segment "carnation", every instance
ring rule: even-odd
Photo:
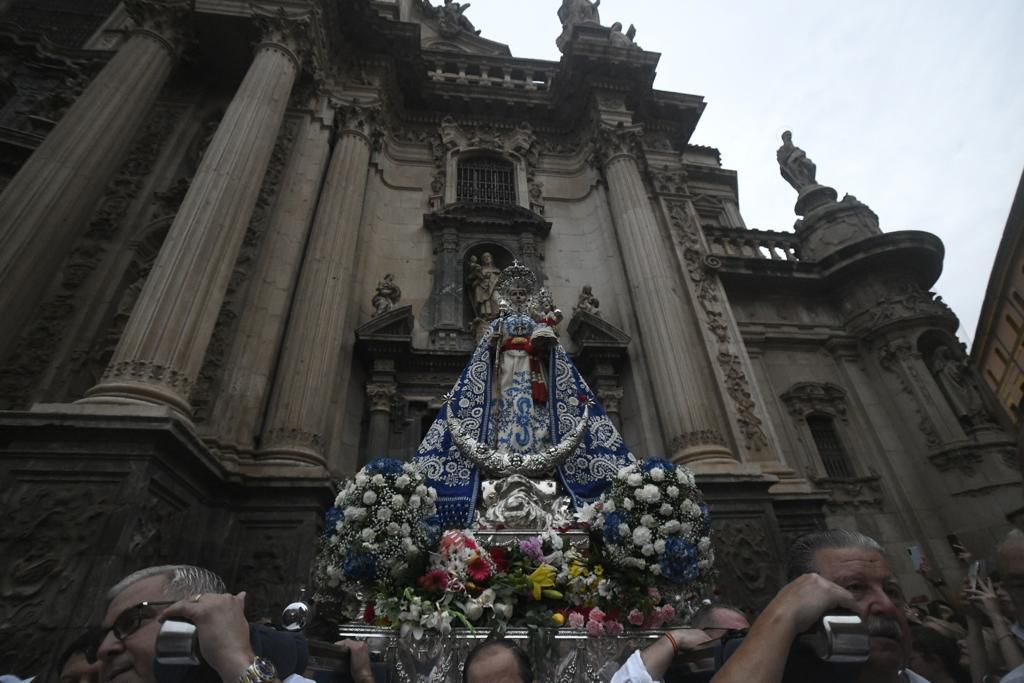
[[[383,522],[388,522],[391,518],[392,513],[390,509],[386,508],[380,508],[376,514],[377,519]]]
[[[355,479],[355,484],[360,487],[365,486],[369,480],[367,476],[361,472],[356,474]]]
[[[656,468],[651,469],[649,473],[653,481],[660,482],[664,480],[665,476],[664,470],[660,468],[656,467]]]
[[[622,502],[622,506],[625,510],[629,511],[633,509],[634,505],[633,501],[629,498],[625,498]]]
[[[385,486],[385,477],[381,474],[377,474],[372,477],[372,481],[373,485],[378,486]]]
[[[422,500],[420,496],[414,494],[409,498],[408,503],[410,509],[416,510],[421,506]]]
[[[649,514],[646,514],[642,516],[640,521],[643,526],[650,528],[653,528],[658,524],[653,516]]]
[[[599,621],[589,620],[586,625],[586,630],[589,636],[599,636],[604,634],[605,632],[604,624]]]
[[[636,488],[641,486],[643,482],[643,476],[637,473],[633,473],[635,474],[630,474],[627,478],[627,482],[629,486]]]
[[[404,489],[408,487],[411,482],[411,478],[406,474],[402,474],[397,477],[395,481],[395,486],[399,489]]]
[[[649,529],[642,526],[635,529],[632,534],[632,538],[634,545],[643,547],[642,546],[650,542],[652,537]]]
[[[376,537],[376,532],[371,528],[364,528],[361,533],[361,538],[365,541],[369,543],[374,541]]]
[[[367,512],[366,508],[352,506],[354,507],[349,507],[344,510],[344,516],[346,520],[357,521],[364,519],[366,516]]]
[[[649,557],[655,554],[655,548],[653,544],[646,544],[641,548],[641,552],[645,557]]]
[[[671,498],[677,498],[680,493],[680,489],[673,485],[671,485],[666,488],[667,495]]]
[[[570,612],[568,619],[568,623],[571,628],[575,629],[579,629],[583,628],[585,621],[583,615],[578,612]]]
[[[659,539],[654,542],[654,548],[656,553],[660,554],[664,552],[666,544],[664,539]]]
[[[405,504],[405,500],[403,496],[399,494],[393,494],[391,501],[391,507],[396,510],[400,510]]]
[[[641,500],[648,503],[658,503],[661,499],[661,493],[659,488],[653,484],[648,484],[636,491],[635,496]]]
[[[659,513],[663,516],[667,517],[672,515],[674,509],[671,505],[667,503],[663,503],[659,509]]]
[[[662,534],[668,536],[673,534],[680,530],[681,524],[678,520],[672,519],[665,523],[661,528]]]
[[[376,502],[378,497],[376,493],[372,491],[366,491],[363,496],[362,500],[365,505],[371,505]]]

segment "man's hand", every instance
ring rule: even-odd
[[[817,574],[805,574],[784,587],[768,605],[759,621],[768,615],[771,620],[789,630],[788,640],[810,629],[822,616],[828,610],[839,607],[857,611],[857,604],[852,595],[846,590]]]
[[[218,674],[224,683],[235,683],[256,658],[251,646],[249,627],[244,611],[245,592],[236,595],[224,594],[205,594],[177,602],[163,611],[159,618],[161,622],[171,619],[178,619],[190,622],[196,626],[199,645],[203,657]]]
[[[376,683],[370,666],[369,649],[366,642],[347,639],[335,643],[335,645],[342,647],[348,651],[350,656],[350,675],[355,683]]]

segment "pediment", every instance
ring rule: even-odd
[[[481,229],[498,229],[514,233],[530,232],[543,236],[550,234],[552,224],[536,213],[522,206],[510,204],[491,204],[468,202],[459,202],[426,215],[424,221],[425,226],[430,229],[452,226],[462,230]]]
[[[589,349],[625,349],[631,341],[631,337],[625,332],[598,316],[582,311],[577,311],[573,316],[568,326],[568,332],[577,346],[582,351]]]
[[[359,341],[384,340],[392,341],[400,339],[411,341],[414,324],[414,319],[411,306],[403,306],[380,315],[361,325],[356,331],[356,336]]]

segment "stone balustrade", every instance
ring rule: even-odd
[[[711,253],[717,256],[798,262],[802,260],[800,254],[800,240],[796,234],[776,231],[758,230],[748,230],[729,228],[704,228]]]
[[[427,59],[428,70],[427,75],[433,82],[488,86],[529,91],[546,91],[550,89],[556,72],[555,64],[542,63],[532,66],[519,63],[514,67],[499,63],[473,62],[461,58],[453,59],[450,52]]]

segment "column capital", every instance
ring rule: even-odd
[[[364,104],[357,101],[350,101],[331,98],[331,105],[335,111],[335,125],[339,135],[350,134],[364,137],[371,146],[379,133],[382,110],[379,103],[370,103]]]
[[[366,394],[369,404],[371,412],[381,411],[384,412],[390,412],[392,408],[392,404],[394,399],[397,394],[397,388],[395,384],[391,383],[371,383],[366,385]]]
[[[194,12],[192,0],[125,0],[125,9],[136,25],[132,33],[149,36],[162,44],[175,57],[178,49],[187,29],[187,22]]]
[[[641,142],[644,132],[643,125],[632,125],[628,126],[621,124],[615,126],[599,125],[592,141],[594,159],[604,168],[614,160],[621,157],[628,157],[638,161],[643,160],[642,146]]]
[[[313,47],[316,15],[315,11],[289,12],[282,7],[273,8],[264,5],[252,4],[252,15],[260,29],[261,37],[256,47],[257,51],[268,48],[282,51],[293,61],[297,71],[301,69],[304,54]]]

